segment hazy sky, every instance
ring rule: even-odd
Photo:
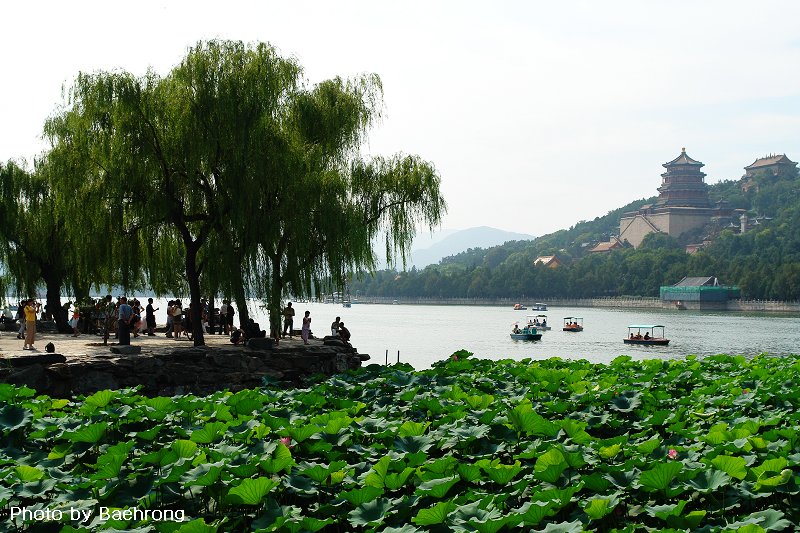
[[[310,84],[337,75],[346,77],[365,72],[379,73],[384,85],[385,118],[372,132],[366,151],[371,154],[416,153],[437,165],[449,210],[442,227],[460,229],[482,225],[538,235],[565,228],[582,219],[592,219],[633,200],[656,194],[663,163],[676,157],[684,145],[691,156],[705,163],[708,183],[741,177],[744,167],[767,153],[783,153],[800,161],[800,2],[685,1],[485,2],[404,1],[180,2],[43,2],[4,2],[0,8],[3,77],[0,86],[0,160],[31,158],[45,147],[40,138],[43,121],[61,102],[61,89],[80,71],[119,69],[142,75],[149,66],[165,75],[198,40],[217,38],[271,42],[284,55],[297,57]]]

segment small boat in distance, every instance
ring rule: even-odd
[[[661,325],[630,325],[628,328],[628,337],[623,339],[624,344],[666,346],[671,341],[665,337],[665,326]],[[644,335],[641,334],[644,329],[645,331]]]
[[[513,310],[527,310],[527,307],[519,303],[516,303],[513,308]]]
[[[532,306],[531,310],[541,311],[547,311],[547,304],[543,303],[536,303]]]
[[[520,328],[518,323],[514,323],[512,327],[512,331],[510,335],[513,340],[540,340],[543,334],[539,332],[535,326],[529,325],[525,325],[524,327]]]
[[[527,315],[528,320],[528,324],[534,326],[538,329],[542,331],[548,331],[553,328],[547,325],[547,316],[542,314],[538,315]]]
[[[349,300],[345,300],[342,302],[342,306],[346,308],[350,308],[351,307],[351,303]]]
[[[563,331],[576,332],[580,332],[584,329],[582,324],[583,318],[579,317],[564,317],[564,324]]]

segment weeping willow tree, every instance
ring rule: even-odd
[[[55,319],[59,331],[68,331],[66,310],[61,307],[61,291],[71,285],[74,291],[76,280],[82,277],[77,266],[77,254],[72,242],[76,235],[70,235],[66,230],[68,213],[61,202],[60,196],[53,192],[51,170],[46,157],[36,163],[34,170],[30,171],[11,161],[0,165],[0,257],[13,286],[19,295],[38,296],[41,286],[45,286],[46,309]]]
[[[284,294],[309,295],[313,284],[328,280],[339,284],[347,271],[375,265],[370,241],[381,227],[387,232],[387,250],[406,253],[417,222],[437,224],[444,209],[434,168],[414,156],[364,161],[357,154],[369,128],[379,116],[381,105],[380,81],[373,75],[346,82],[336,78],[307,89],[303,83],[301,67],[293,60],[280,57],[269,44],[246,45],[240,42],[210,41],[190,49],[184,60],[163,79],[151,71],[141,78],[124,72],[81,74],[76,78],[64,110],[45,125],[55,150],[69,152],[86,166],[61,183],[63,187],[93,194],[92,211],[110,212],[118,227],[112,229],[108,257],[120,264],[122,273],[140,270],[156,292],[178,293],[176,272],[189,292],[195,345],[204,344],[200,313],[200,293],[235,295],[241,317],[247,313],[247,295],[266,299],[273,320],[277,319]]]

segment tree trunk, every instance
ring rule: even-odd
[[[202,324],[201,293],[199,275],[196,262],[198,245],[194,242],[186,244],[186,273],[190,291],[190,315],[194,346],[205,346],[204,335]]]
[[[51,315],[55,321],[57,326],[57,330],[61,333],[66,333],[71,331],[68,325],[67,312],[61,305],[61,295],[62,279],[56,274],[51,271],[45,276],[46,292],[46,310],[47,314]]]
[[[268,303],[268,307],[270,330],[271,336],[278,342],[281,336],[283,283],[280,271],[280,264],[279,260],[272,259],[272,278],[270,282],[270,297]]]
[[[248,321],[249,315],[246,296],[243,282],[240,275],[233,281],[234,301],[235,299],[240,327]]]

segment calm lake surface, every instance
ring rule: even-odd
[[[390,363],[396,362],[399,349],[401,362],[409,363],[417,369],[423,369],[461,349],[470,350],[476,357],[492,359],[544,359],[552,357],[579,359],[605,363],[622,354],[638,358],[679,358],[689,354],[704,356],[722,353],[752,356],[765,352],[774,355],[800,354],[800,317],[794,315],[754,314],[667,310],[550,307],[546,314],[552,330],[545,332],[540,341],[514,341],[509,336],[513,322],[526,320],[526,316],[538,311],[517,311],[504,307],[355,304],[349,309],[340,304],[292,303],[296,309],[295,328],[299,328],[304,310],[311,311],[313,333],[318,336],[329,334],[330,324],[339,315],[352,333],[351,343],[359,352],[371,355],[371,363],[384,364],[387,349]],[[629,324],[665,324],[669,347],[623,345]],[[561,331],[565,316],[583,316],[584,332],[574,333]],[[268,322],[262,312],[256,310],[257,319],[265,329]]]

